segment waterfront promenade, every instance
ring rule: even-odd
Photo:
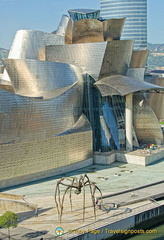
[[[160,202],[152,201],[151,196],[158,194],[163,194],[164,185],[163,181],[164,171],[164,162],[162,160],[146,167],[132,164],[125,164],[116,162],[111,165],[95,165],[65,174],[65,176],[74,176],[78,177],[86,172],[91,181],[95,182],[102,191],[105,198],[103,200],[105,208],[95,210],[97,211],[96,224],[95,222],[92,204],[89,192],[87,188],[86,193],[87,191],[86,197],[87,201],[85,215],[85,220],[83,224],[82,209],[83,204],[82,199],[82,195],[73,195],[73,212],[70,211],[69,199],[67,197],[65,200],[64,210],[61,224],[59,223],[54,199],[54,195],[56,183],[62,176],[56,177],[11,189],[4,191],[5,193],[25,195],[27,202],[38,205],[38,217],[35,216],[35,212],[26,212],[18,214],[20,221],[16,229],[11,230],[13,235],[12,239],[39,239],[42,237],[45,239],[55,239],[56,235],[54,230],[58,227],[62,227],[66,233],[70,231],[69,236],[78,234],[73,229],[83,230],[87,228],[94,230],[101,225],[104,225],[106,222],[115,221],[121,218],[129,216],[137,212],[153,208],[164,202]],[[161,182],[159,183],[148,187],[135,190],[135,187],[153,183],[156,182]],[[0,239],[7,239],[5,236],[7,230],[1,228],[0,233]],[[125,191],[124,190],[128,191],[118,195],[113,193]],[[27,238],[35,235],[39,237],[31,238]],[[41,232],[46,234],[39,236]]]

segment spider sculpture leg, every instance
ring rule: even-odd
[[[89,177],[87,175],[86,173],[84,177],[87,178],[87,182],[86,180],[85,185],[89,185],[91,194],[91,196],[94,208],[94,215],[96,220],[96,207],[95,200],[95,196],[96,188],[99,192],[101,197],[101,203],[103,204],[102,196],[102,192],[101,191],[94,183],[90,181]]]
[[[77,181],[76,178],[72,178],[74,179],[72,180],[68,178],[64,178],[60,179],[57,183],[57,184],[55,192],[55,200],[57,208],[59,221],[61,222],[62,218],[63,208],[65,196],[68,190],[70,189],[69,200],[70,198],[71,209],[72,211],[72,201],[71,196],[72,188],[77,186],[74,186],[74,182]],[[66,186],[67,187],[63,195],[62,200],[61,199],[60,189],[60,185]],[[62,182],[65,180],[65,179],[71,181],[71,184],[66,184]],[[58,201],[57,198],[57,194],[58,196]]]
[[[55,194],[54,198],[55,196],[55,200],[57,208],[58,214],[58,218],[60,215],[61,204],[60,195],[60,190],[59,186],[62,180],[63,182],[64,178],[62,178],[62,179],[58,181],[56,187]],[[58,202],[57,199],[57,194],[58,196]],[[59,205],[58,203],[59,201]]]
[[[94,189],[91,188],[93,188],[92,184],[91,184],[88,176],[87,175],[86,173],[84,176],[84,180],[86,178],[87,179],[84,184],[85,186],[89,186],[90,190],[91,198],[93,204],[94,210],[94,214],[96,220],[96,207],[95,202],[94,191],[95,193]]]
[[[83,221],[84,223],[85,213],[85,185],[84,178],[82,175],[79,180],[79,183],[82,183],[83,191]]]
[[[60,216],[60,220],[59,218],[61,224],[63,210],[64,206],[63,208],[65,196],[67,192],[71,187],[72,186],[68,186],[63,195],[61,207]]]
[[[71,210],[72,212],[72,197],[71,199],[72,189],[74,187],[71,187],[70,190],[69,198],[70,200]],[[73,186],[74,182],[75,182],[76,178],[73,178],[71,185]]]

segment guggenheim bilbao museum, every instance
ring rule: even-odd
[[[64,15],[61,20],[58,29],[51,33],[29,30],[19,30],[16,34],[8,58],[3,59],[4,69],[0,82],[0,122],[0,186],[2,188],[32,181],[93,164],[93,153],[97,151],[104,152],[119,150],[131,151],[145,144],[163,144],[163,134],[156,115],[146,100],[146,94],[162,92],[164,88],[144,81],[145,66],[148,54],[147,50],[133,51],[134,40],[120,40],[121,35],[126,18],[104,20],[99,18],[99,11],[83,9],[68,10],[70,17]]]

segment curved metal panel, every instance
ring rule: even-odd
[[[57,36],[58,35],[65,36],[66,29],[69,21],[69,17],[67,15],[63,15],[60,22],[57,30],[56,31]]]
[[[132,53],[134,41],[132,40],[122,40],[118,41],[112,41],[107,43],[107,47],[105,52],[103,61],[102,66],[100,72],[99,79],[109,76],[118,74],[122,75],[126,75],[128,68],[129,67]]]
[[[107,77],[100,80],[93,84],[100,90],[102,96],[119,95],[125,96],[126,95],[130,93],[131,93],[143,90],[147,90],[151,89],[160,90],[164,91],[164,88],[161,87],[156,85],[145,82],[142,82],[130,77],[119,75],[115,75],[113,76]]]
[[[78,120],[72,127],[73,128],[71,128],[64,132],[58,135],[58,136],[63,135],[77,133],[79,132],[92,131],[92,129],[90,123],[87,118],[83,113]]]
[[[136,93],[138,94],[134,94],[134,98],[133,103],[134,106],[133,111],[134,127],[136,134],[138,140],[140,144],[148,144],[153,143],[158,145],[159,144],[163,143],[163,134],[160,125],[156,116],[154,112],[151,107],[147,104],[143,95],[144,94],[140,94]]]
[[[78,81],[82,81],[83,79],[82,74],[82,70],[75,66],[67,64],[55,62],[51,62],[41,61],[26,59],[4,59],[3,61],[11,80],[15,93],[22,95],[29,96],[29,95],[35,97],[39,95],[39,92],[47,92],[45,91],[66,87],[73,84]]]
[[[64,44],[64,37],[49,33],[39,31],[27,30],[18,30],[16,34],[9,53],[8,58],[21,59],[38,59],[38,51],[39,49],[44,47],[47,45],[59,45]]]
[[[68,89],[65,93],[55,98],[43,100],[44,99],[38,99],[21,96],[2,90],[0,90],[0,102],[1,100],[0,109],[0,142],[5,143],[31,141],[44,138],[47,138],[61,133],[72,127],[79,118],[82,112],[83,90],[83,83],[79,81]]]
[[[47,45],[51,45],[64,44],[64,37],[49,33],[41,32],[42,31],[24,30],[18,30],[16,34],[9,53],[8,58],[19,59],[38,59],[39,55],[39,50]],[[2,79],[10,81],[9,77],[6,71],[4,69],[4,75],[3,73]]]
[[[83,19],[78,21],[72,22],[72,20],[69,21],[66,32],[65,41],[66,44],[71,44],[71,43],[75,44],[80,43],[90,43],[108,41],[116,40],[120,40],[121,35],[123,28],[125,20],[125,18],[117,19],[109,19],[104,21],[104,22],[94,19],[87,18],[89,19]]]
[[[101,67],[104,54],[106,48],[107,42],[103,42],[101,43],[93,43],[77,44],[73,44],[57,46],[46,46],[46,59],[47,61],[51,61],[67,63],[75,65],[82,68],[83,72],[83,73],[87,73],[93,77],[94,79],[98,79],[99,74]]]
[[[157,92],[155,93],[148,93],[144,94],[146,95],[146,100],[147,100],[149,105],[151,106],[155,113],[158,119],[164,119],[164,93]],[[153,79],[149,79],[145,81],[148,81],[150,83],[155,84],[159,86],[164,87],[164,78],[155,78]]]
[[[129,77],[135,78],[136,79],[140,81],[144,81],[144,78],[145,68],[129,68],[126,75]]]
[[[103,36],[103,23],[95,19],[84,19],[74,22],[73,27],[73,31],[72,42],[73,44],[82,43],[89,43],[98,42],[102,42],[104,41]]]
[[[114,18],[116,19],[108,19],[103,22],[103,29],[104,41],[120,40],[124,25],[125,21],[126,18],[122,18],[118,19]]]
[[[65,44],[72,44],[72,40],[73,28],[73,22],[71,18],[70,18],[68,23],[67,26],[65,34]]]
[[[133,51],[130,65],[130,68],[144,68],[146,64],[147,59],[149,54],[149,50],[139,50],[141,51],[137,50],[139,51]]]
[[[130,63],[131,55],[132,54],[133,40],[125,40],[121,41],[116,41],[96,43],[74,44],[70,45],[56,46],[46,46],[46,61],[54,61],[67,63],[76,65],[82,68],[84,73],[87,73],[93,77],[96,81],[104,76],[109,76],[115,74],[121,74],[126,75],[127,70]]]

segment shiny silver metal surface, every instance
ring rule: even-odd
[[[144,81],[144,78],[145,68],[129,68],[127,72],[126,76],[134,78],[139,81]]]
[[[92,155],[92,131],[87,131],[85,132],[77,133],[50,138],[42,139],[35,140],[37,141],[24,142],[13,144],[6,144],[0,145],[0,154],[1,158],[0,161],[1,165],[0,170],[0,188],[3,188],[20,184],[27,182],[28,183],[36,180],[45,178],[69,171],[89,165],[93,164]]]
[[[3,59],[4,65],[8,73],[12,83],[14,89],[16,94],[27,96],[35,97],[42,96],[45,98],[44,94],[48,95],[47,91],[53,90],[57,89],[58,93],[61,89],[61,92],[64,92],[62,88],[66,87],[71,86],[78,81],[83,82],[82,71],[80,68],[73,65],[66,64],[64,63],[40,61],[28,59]],[[54,93],[55,95],[55,90]]]
[[[146,99],[148,103],[154,111],[158,119],[160,120],[164,119],[164,92],[158,92],[158,91],[154,93],[147,93],[145,94],[146,98]],[[155,84],[159,86],[164,87],[164,78],[154,78],[152,79],[147,80],[149,79],[144,80],[147,81],[150,83]]]
[[[159,145],[163,143],[163,134],[161,128],[161,127],[155,114],[151,107],[148,105],[143,94],[136,93],[135,95],[134,93],[133,103],[134,107],[133,108],[133,122],[136,135],[138,140],[140,144],[148,144],[153,143],[157,145]]]
[[[130,65],[129,69],[128,70],[126,75],[130,77],[134,78],[140,81],[144,81],[144,77],[145,69],[146,64],[149,53],[149,51],[147,50],[139,50],[141,51],[137,50],[139,51],[133,51],[132,54]]]
[[[66,29],[69,21],[69,17],[67,15],[63,15],[61,19],[57,29],[56,32],[57,35],[65,36]]]
[[[140,91],[145,90],[152,90],[150,89],[161,91],[159,90],[164,91],[164,88],[161,87],[156,85],[145,82],[142,82],[130,77],[119,75],[115,75],[113,76],[107,77],[100,80],[93,84],[99,89],[99,90],[102,96],[119,95],[124,96],[131,93]]]
[[[107,44],[106,42],[103,42],[99,43],[94,43],[78,44],[74,44],[55,46],[46,46],[46,61],[50,61],[61,62],[75,65],[82,68],[83,72],[83,73],[87,73],[93,77],[94,79],[98,79],[105,51]]]
[[[108,19],[104,21],[103,22],[103,31],[104,41],[120,40],[124,25],[125,21],[126,18],[114,18],[116,19],[111,18],[113,19]]]
[[[116,40],[120,40],[121,35],[123,28],[125,20],[125,18],[117,19],[110,19],[103,21],[103,22],[96,19],[86,18],[87,19],[82,19],[78,21],[73,22],[72,19],[69,22],[66,29],[65,40],[65,44],[90,43],[99,42]]]
[[[73,44],[82,43],[87,43],[102,42],[104,41],[103,34],[103,24],[102,22],[95,19],[84,19],[74,22],[73,27],[73,31],[72,42]]]
[[[102,65],[99,76],[99,79],[110,76],[119,74],[122,75],[126,75],[130,62],[133,48],[134,42],[133,40],[122,40],[118,41],[117,40],[108,42],[107,41],[107,45],[103,60]]]
[[[24,142],[31,141],[44,138],[48,138],[59,134],[63,132],[72,127],[79,118],[82,112],[83,90],[83,83],[78,81],[73,85],[71,85],[69,89],[64,93],[54,98],[48,99],[38,99],[21,96],[8,92],[9,91],[0,90],[0,118],[1,122],[0,127],[0,143],[9,143]]]
[[[47,45],[59,45],[64,44],[64,37],[50,33],[43,32],[39,31],[27,30],[18,30],[16,34],[12,44],[11,49],[9,53],[8,58],[21,59],[37,59],[38,57],[38,51],[39,49],[44,47]]]
[[[141,51],[137,50],[139,51],[133,51],[130,65],[130,68],[144,68],[146,66],[146,62],[149,54],[149,50],[139,50]]]
[[[47,61],[53,61],[67,63],[75,65],[81,67],[83,71],[83,73],[87,73],[93,77],[96,81],[104,76],[108,76],[116,74],[121,74],[126,75],[127,70],[130,63],[133,45],[133,40],[126,40],[124,41],[116,41],[96,43],[74,44],[65,45],[57,46],[46,46],[46,50],[45,52]]]
[[[59,135],[59,136],[62,135],[77,133],[85,132],[88,131],[92,131],[92,129],[90,123],[84,114],[82,114],[75,124],[72,126],[73,127],[64,132],[60,134]]]
[[[72,44],[72,40],[73,30],[73,20],[70,18],[68,22],[67,27],[65,33],[65,44]]]
[[[24,30],[18,30],[16,34],[14,39],[9,53],[8,58],[19,59],[38,59],[39,55],[39,50],[46,46],[47,45],[64,44],[64,37],[49,33],[41,32],[42,31]],[[2,79],[10,81],[10,80],[5,70],[4,73],[2,77]]]

